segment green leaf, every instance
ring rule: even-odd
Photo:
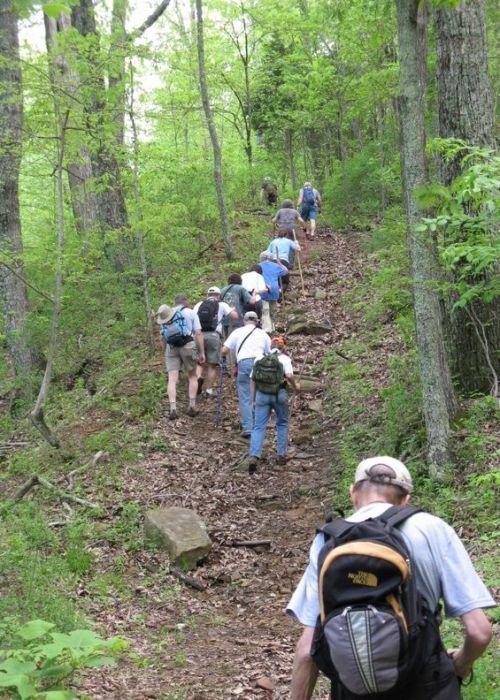
[[[10,658],[3,661],[0,665],[0,670],[8,674],[16,675],[17,674],[30,674],[36,671],[37,667],[35,663],[28,661],[20,661],[14,658]]]
[[[112,666],[116,666],[116,661],[112,657],[106,656],[95,656],[87,659],[85,663],[86,666],[91,667]]]
[[[42,637],[54,628],[54,624],[38,619],[32,620],[19,628],[17,635],[28,642]]]
[[[37,695],[35,696],[41,700],[73,700],[78,697],[71,691],[61,690],[52,690]]]
[[[62,14],[71,15],[71,8],[67,4],[55,2],[48,2],[43,5],[43,11],[48,17],[56,19]]]
[[[37,690],[27,675],[23,674],[12,675],[4,674],[0,674],[0,688],[8,688],[15,687],[21,699],[22,700],[26,700],[37,695]]]

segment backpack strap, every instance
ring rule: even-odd
[[[396,527],[418,512],[423,512],[422,509],[415,506],[405,505],[407,506],[392,506],[379,516],[376,518],[381,521],[393,527]]]
[[[241,342],[236,352],[236,356],[238,355],[241,349],[245,342],[252,333],[256,330],[257,326],[255,326],[245,337]]]
[[[332,539],[338,539],[350,529],[352,528],[355,523],[349,522],[345,519],[339,518],[326,523],[325,525],[317,530],[317,533],[321,533],[325,536],[325,540]]]
[[[186,308],[188,307],[184,306],[183,307],[177,308],[174,313],[172,317],[169,321],[161,325],[170,325],[174,323],[179,317],[179,314],[182,318],[182,311]]]
[[[231,284],[225,291],[222,296],[221,299],[221,301],[223,301],[226,295],[231,289],[234,285],[235,284]]]

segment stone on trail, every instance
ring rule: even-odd
[[[314,293],[314,299],[317,300],[325,300],[327,296],[327,292],[326,289],[318,287],[316,289]]]
[[[299,308],[294,310],[289,314],[288,321],[288,334],[322,335],[332,331],[332,326],[329,320],[324,320],[318,321],[311,317],[308,312]]]
[[[207,533],[206,526],[197,513],[189,509],[178,507],[169,507],[146,511],[144,526],[145,540],[151,542],[167,551],[172,562],[184,570],[192,570],[199,561],[207,557],[212,547],[211,541]]]

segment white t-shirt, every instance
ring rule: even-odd
[[[270,351],[271,347],[270,339],[267,333],[252,323],[248,323],[243,326],[234,330],[224,343],[224,346],[237,353],[237,361],[248,359],[253,359],[257,356]],[[242,343],[245,338],[247,338],[243,344]],[[238,353],[238,351],[241,345],[241,349]]]
[[[278,358],[283,367],[284,372],[286,377],[287,376],[293,375],[293,370],[291,358],[287,355],[281,352],[277,348],[273,348],[270,352],[278,353]],[[255,357],[256,361],[260,359],[264,356],[264,353],[261,353]]]
[[[415,566],[416,580],[418,589],[426,600],[432,610],[437,609],[439,600],[443,598],[446,616],[458,617],[476,608],[495,607],[495,602],[475,570],[464,546],[452,527],[436,516],[422,512],[414,515],[398,527],[404,538]],[[305,626],[315,626],[320,609],[319,604],[317,580],[317,565],[318,555],[324,543],[324,537],[320,532],[314,539],[310,549],[309,562],[300,582],[290,600],[286,610],[293,615]],[[353,522],[360,522],[371,517],[376,517],[385,511],[392,504],[378,502],[362,507],[346,520]]]
[[[218,314],[218,323],[214,331],[222,335],[222,320],[227,316],[228,316],[232,309],[226,302],[219,301]],[[198,302],[193,309],[193,310],[198,318],[198,311],[200,307],[202,302]]]
[[[262,291],[266,289],[266,283],[263,276],[257,272],[253,271],[242,273],[242,286],[246,289],[251,293],[255,290],[260,290]],[[258,302],[261,298],[259,294],[256,294],[256,299]]]

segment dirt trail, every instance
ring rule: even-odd
[[[276,465],[271,433],[268,429],[265,458],[254,477],[231,469],[245,452],[248,442],[238,436],[238,415],[234,380],[225,378],[222,425],[215,427],[215,399],[201,399],[201,414],[193,420],[185,416],[185,389],[182,385],[179,400],[182,417],[173,424],[167,420],[167,402],[156,435],[170,443],[170,452],[152,452],[141,468],[129,467],[123,478],[121,501],[138,501],[142,510],[159,505],[180,505],[195,509],[207,524],[214,546],[208,561],[192,574],[208,587],[203,591],[193,590],[166,573],[165,563],[156,552],[142,551],[132,554],[114,550],[107,542],[98,543],[93,550],[101,567],[108,565],[116,571],[117,559],[123,563],[123,578],[114,584],[121,593],[113,600],[89,594],[88,612],[108,634],[120,634],[130,640],[137,659],[124,661],[114,670],[97,670],[85,678],[84,688],[94,698],[151,698],[205,700],[220,698],[287,698],[293,651],[300,629],[283,611],[306,563],[310,537],[328,509],[332,483],[330,466],[335,456],[335,432],[340,428],[312,399],[322,399],[331,388],[324,385],[321,395],[300,394],[294,402],[291,423],[292,457],[283,468]],[[287,313],[294,306],[307,307],[314,319],[330,319],[334,331],[322,336],[289,336],[288,349],[297,372],[306,358],[305,373],[322,376],[321,360],[325,352],[356,331],[356,323],[337,302],[359,273],[362,264],[356,239],[336,235],[324,228],[309,250],[311,259],[304,269],[307,298],[300,297],[300,277],[292,277],[293,288],[278,323],[286,328]],[[271,540],[271,547],[231,547],[233,540]],[[272,691],[257,687],[257,681],[265,676],[272,684]],[[317,287],[326,289],[326,298],[318,302],[313,296]]]

